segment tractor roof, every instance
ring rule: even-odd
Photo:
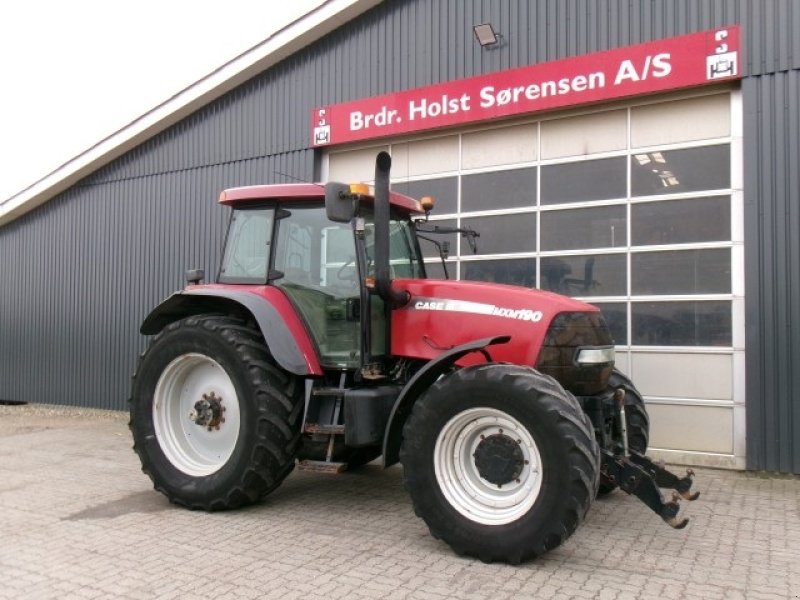
[[[281,184],[249,186],[226,189],[220,195],[219,200],[221,204],[232,206],[266,200],[279,200],[283,202],[296,202],[323,201],[325,197],[325,184],[301,183],[294,184]],[[424,210],[418,200],[396,192],[390,192],[390,205],[406,212],[424,214]],[[371,194],[366,198],[372,198]]]

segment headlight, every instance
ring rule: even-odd
[[[606,364],[615,362],[615,348],[612,346],[605,347],[583,348],[578,350],[575,360],[577,364],[584,365]]]

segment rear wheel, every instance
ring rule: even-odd
[[[573,396],[551,378],[529,368],[508,365],[488,364],[462,369],[438,381],[417,402],[404,428],[401,454],[406,488],[411,496],[417,515],[424,519],[434,537],[445,540],[458,553],[477,557],[484,561],[520,562],[557,547],[573,532],[588,510],[597,491],[599,456],[591,425]]]
[[[273,363],[260,332],[233,318],[206,315],[189,317],[171,324],[155,337],[140,362],[134,381],[130,409],[134,448],[141,460],[143,471],[151,477],[155,487],[173,502],[195,509],[214,510],[233,508],[252,503],[276,488],[292,470],[299,439],[303,404],[295,378],[284,373]]]
[[[625,414],[628,448],[640,454],[646,454],[649,441],[649,418],[643,398],[630,379],[619,371],[615,369],[609,379],[608,387],[612,390],[622,388],[625,392]],[[611,482],[608,478],[601,474],[598,495],[607,495],[618,487],[616,483]],[[614,423],[612,427],[612,443],[616,446],[621,446],[622,434],[618,424]]]

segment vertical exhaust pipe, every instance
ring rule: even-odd
[[[374,208],[375,230],[375,246],[374,250],[376,275],[376,287],[378,294],[390,308],[397,308],[406,304],[409,300],[410,295],[406,292],[393,290],[391,285],[390,266],[390,202],[389,198],[391,158],[387,152],[380,152],[376,157]]]

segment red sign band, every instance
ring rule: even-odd
[[[739,26],[731,26],[697,33],[459,80],[315,109],[312,114],[312,146],[316,147],[403,134],[621,98],[680,89],[740,78]]]

